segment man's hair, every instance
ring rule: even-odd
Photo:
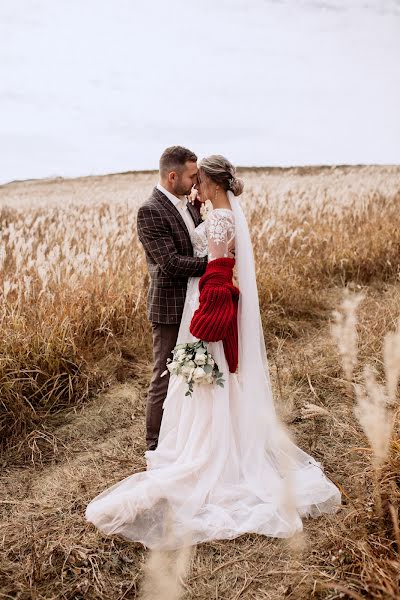
[[[187,161],[197,162],[197,156],[193,152],[186,148],[181,146],[172,146],[165,149],[160,158],[159,165],[160,174],[163,176],[168,174],[169,172],[174,171],[180,172],[184,166]]]

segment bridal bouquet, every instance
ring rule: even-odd
[[[167,370],[163,372],[161,376],[163,376],[169,371],[170,373],[182,376],[188,383],[188,389],[184,396],[192,396],[193,388],[194,383],[201,384],[210,384],[215,383],[222,387],[224,383],[223,376],[210,352],[207,349],[208,343],[204,341],[200,340],[193,343],[183,343],[176,345],[172,352],[173,358],[167,358]]]

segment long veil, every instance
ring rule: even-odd
[[[278,419],[273,400],[264,338],[261,321],[254,258],[251,239],[246,218],[237,197],[229,189],[228,196],[235,219],[235,251],[238,283],[240,290],[238,313],[239,356],[238,367],[238,380],[243,392],[243,396],[246,400],[242,407],[241,424],[243,428],[243,439],[247,440],[246,447],[242,449],[242,455],[253,466],[257,454],[260,450],[260,437],[268,442],[269,447],[276,445],[270,443],[272,438],[278,439],[283,433]]]
[[[237,274],[240,293],[238,312],[239,351],[238,378],[243,400],[239,407],[240,415],[242,448],[241,452],[243,469],[257,490],[259,483],[256,478],[261,472],[266,459],[276,468],[288,485],[288,489],[299,489],[299,484],[306,471],[319,471],[323,478],[321,464],[298,447],[293,441],[288,431],[278,417],[273,400],[266,349],[261,320],[253,249],[247,220],[237,197],[229,189],[228,196],[235,219],[235,247]],[[295,503],[300,514],[313,516],[329,509],[320,498],[316,505],[310,506],[309,495],[305,493],[303,512],[297,493]],[[327,501],[332,504],[332,510],[336,510],[340,495],[336,494]]]

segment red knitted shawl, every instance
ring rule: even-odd
[[[199,282],[199,288],[200,292],[198,309],[194,313],[190,326],[190,332],[197,338],[207,342],[223,341],[224,351],[230,372],[235,372],[238,364],[238,340],[237,317],[239,294],[239,290],[232,282],[235,259],[231,258],[218,258],[209,262],[204,273]]]

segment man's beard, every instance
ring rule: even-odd
[[[176,196],[180,196],[189,195],[191,191],[191,187],[188,189],[184,188],[181,183],[177,183],[174,192]]]

